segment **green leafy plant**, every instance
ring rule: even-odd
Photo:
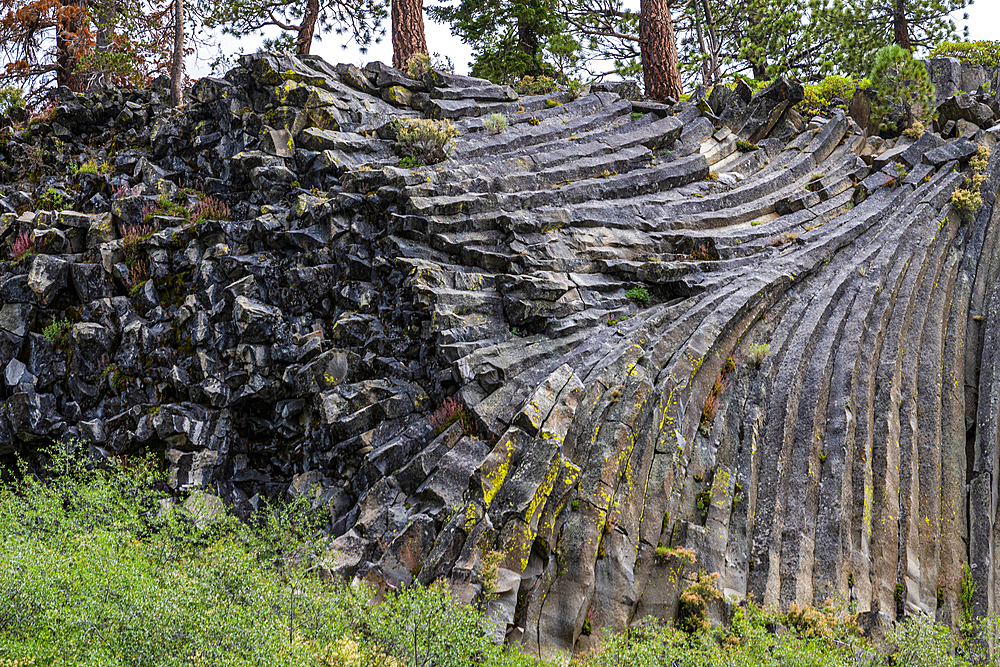
[[[330,517],[305,494],[292,502],[262,506],[252,522],[239,522],[218,498],[197,490],[172,497],[153,457],[101,458],[83,441],[75,440],[43,449],[39,464],[0,475],[0,610],[2,665],[226,665],[232,667],[288,667],[310,665],[434,665],[448,667],[477,664],[499,667],[535,664],[530,657],[492,643],[492,626],[476,608],[457,602],[445,586],[408,586],[388,595],[380,605],[369,604],[375,591],[315,574],[335,564],[328,554],[329,537],[321,530]]]
[[[72,174],[108,175],[113,171],[113,166],[106,160],[99,163],[93,160],[88,160],[70,170]]]
[[[554,78],[545,75],[533,76],[528,75],[513,85],[515,90],[519,95],[538,95],[549,94],[558,90],[558,85]]]
[[[54,347],[60,347],[64,344],[69,333],[72,329],[72,325],[67,318],[60,320],[55,320],[43,329],[43,334]]]
[[[977,41],[943,42],[938,44],[929,52],[929,58],[954,57],[967,64],[984,66],[991,69],[1000,66],[1000,41],[981,40]]]
[[[38,199],[36,203],[39,209],[45,210],[56,211],[66,210],[69,206],[65,202],[64,194],[52,187],[48,187]]]
[[[545,106],[550,109],[555,108],[562,105],[562,103],[556,100],[550,98],[545,100]]]
[[[719,574],[715,573],[706,575],[698,571],[696,582],[684,590],[680,595],[678,616],[676,624],[678,628],[689,634],[708,631],[709,626],[707,612],[709,603],[722,597],[716,586]]]
[[[976,590],[976,585],[972,578],[971,572],[971,568],[967,562],[963,568],[961,583],[960,597],[961,621],[964,628],[970,627],[973,621],[973,600]]]
[[[869,79],[876,98],[872,108],[872,116],[876,121],[881,132],[893,132],[908,127],[915,119],[927,124],[933,117],[935,112],[935,91],[922,61],[914,59],[910,52],[896,44],[883,47],[876,53]],[[903,128],[898,128],[896,120],[889,118],[898,104],[906,109]]]
[[[396,149],[399,154],[422,164],[433,164],[442,161],[447,158],[453,140],[458,134],[458,130],[452,122],[447,120],[415,119],[399,120],[397,128]]]
[[[641,286],[636,286],[630,289],[626,292],[626,297],[633,302],[643,305],[648,305],[650,299],[650,295],[646,287],[639,285]]]
[[[661,542],[654,551],[654,557],[659,564],[666,564],[673,557],[679,558],[683,562],[689,564],[693,564],[697,558],[694,550],[684,547],[665,547]]]
[[[847,107],[858,88],[867,88],[871,83],[866,79],[858,80],[848,77],[831,75],[814,84],[804,83],[804,99],[795,106],[796,110],[806,118],[821,114],[832,106],[847,111]],[[836,104],[832,104],[835,100],[839,100]]]
[[[0,113],[5,114],[14,108],[24,108],[26,104],[24,95],[24,91],[20,88],[14,87],[4,87],[0,89]]]
[[[743,140],[737,140],[737,150],[741,152],[750,152],[754,151],[759,150],[759,146]]]
[[[639,118],[643,117],[644,114],[641,112],[632,112],[630,115],[632,121],[638,120]]]

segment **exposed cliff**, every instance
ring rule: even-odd
[[[955,116],[946,131],[888,142],[868,137],[841,111],[804,121],[791,108],[803,91],[782,79],[754,97],[745,87],[674,106],[624,100],[611,91],[526,97],[482,81],[433,72],[418,83],[387,67],[332,67],[316,57],[245,56],[225,80],[201,79],[181,112],[157,104],[164,92],[65,95],[49,121],[5,132],[0,148],[0,235],[19,258],[0,267],[0,366],[5,367],[0,446],[6,456],[75,433],[108,453],[162,452],[174,488],[205,486],[246,515],[264,498],[311,491],[330,512],[338,573],[388,586],[443,577],[465,601],[481,594],[484,562],[499,552],[500,570],[486,581],[510,640],[547,653],[584,651],[605,632],[649,616],[670,617],[697,571],[718,572],[724,592],[782,606],[815,604],[834,594],[890,616],[923,610],[946,621],[959,615],[960,579],[967,562],[977,583],[976,611],[994,610],[1000,565],[994,551],[1000,363],[1000,221],[993,208],[1000,181],[1000,149],[990,155],[977,212],[962,214],[949,203],[997,139],[987,95],[948,97]],[[390,137],[393,117],[453,118],[461,133],[449,160],[430,167],[400,170]],[[447,397],[456,398],[471,414],[435,431]],[[506,113],[511,127],[500,134],[485,130],[484,115]]]

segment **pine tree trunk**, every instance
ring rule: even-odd
[[[428,53],[424,30],[423,13],[423,0],[392,0],[392,28],[393,66],[403,70],[414,55]]]
[[[75,92],[84,92],[86,85],[86,75],[74,72],[83,54],[82,34],[87,31],[88,9],[86,0],[70,0],[63,3],[60,12],[60,20],[56,35],[57,85],[67,87]]]
[[[910,40],[908,34],[908,26],[905,14],[905,0],[895,0],[893,16],[894,30],[894,42],[908,51],[912,51]]]
[[[174,0],[174,40],[171,71],[171,103],[176,107],[181,105],[182,99],[184,44],[184,7],[183,0]]]
[[[306,4],[302,20],[300,24],[296,40],[296,47],[298,55],[306,55],[310,54],[311,45],[319,13],[319,0],[306,0]]]
[[[678,57],[668,0],[640,0],[639,35],[646,95],[654,99],[662,100],[668,97],[676,99],[681,95],[682,89],[678,64]]]

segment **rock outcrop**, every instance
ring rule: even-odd
[[[742,88],[669,106],[601,92],[519,97],[509,88],[436,71],[417,82],[384,65],[332,67],[316,57],[255,55],[221,79],[199,80],[182,112],[162,107],[165,91],[63,95],[49,122],[7,131],[0,147],[0,237],[27,251],[0,274],[1,453],[30,453],[42,442],[78,435],[109,455],[156,451],[169,469],[171,487],[210,489],[245,516],[266,499],[305,494],[329,511],[336,574],[386,587],[445,578],[465,601],[491,591],[490,611],[508,638],[544,655],[568,657],[646,616],[670,618],[697,571],[718,572],[724,593],[782,606],[816,604],[833,595],[891,617],[924,611],[946,621],[959,618],[962,569],[971,564],[978,613],[995,609],[1000,566],[994,543],[1000,367],[999,221],[993,204],[1000,182],[1000,149],[991,153],[978,213],[962,215],[949,204],[979,146],[993,146],[997,127],[950,139],[929,131],[915,140],[869,138],[842,112],[805,120],[792,109],[803,89],[783,80],[754,96]],[[393,118],[451,118],[461,132],[449,160],[429,167],[401,170],[390,136]],[[505,113],[510,127],[497,135],[484,128],[488,114]],[[65,177],[69,161],[107,166]],[[959,120],[988,124],[973,111]]]

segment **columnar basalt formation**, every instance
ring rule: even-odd
[[[671,106],[622,98],[610,89],[519,98],[510,88],[432,70],[421,82],[383,65],[331,67],[317,57],[256,55],[221,79],[199,80],[183,112],[158,106],[164,92],[63,95],[50,123],[4,134],[0,236],[31,239],[37,252],[4,265],[0,283],[0,353],[5,383],[0,419],[0,450],[27,454],[49,440],[79,435],[107,454],[162,454],[173,488],[204,487],[248,515],[265,499],[307,493],[330,512],[331,572],[386,587],[445,579],[468,602],[489,588],[491,613],[507,639],[549,656],[583,653],[605,634],[651,616],[670,618],[697,572],[718,572],[722,591],[775,606],[814,605],[834,596],[890,617],[925,612],[947,622],[959,618],[962,569],[971,565],[977,613],[996,610],[1000,563],[994,544],[1000,375],[1000,215],[993,205],[1000,182],[1000,150],[991,150],[978,211],[959,213],[949,202],[967,180],[978,146],[993,147],[1000,129],[979,128],[949,140],[934,132],[890,141],[868,136],[840,110],[803,120],[793,109],[802,87],[780,80],[753,97],[746,86]],[[451,118],[461,132],[448,161],[401,170],[391,139],[393,118]],[[227,203],[232,220],[186,218],[177,207],[203,197],[192,186]],[[435,430],[446,397],[464,405],[472,417]],[[63,163],[106,160],[109,173],[67,175]],[[996,111],[974,94],[948,104],[973,108],[989,126]],[[40,193],[78,210],[34,212]],[[507,131],[490,133],[485,116],[505,113]],[[65,338],[42,332],[66,317]],[[484,562],[497,558],[501,567],[484,581]],[[138,262],[149,272],[146,283],[129,274]]]

